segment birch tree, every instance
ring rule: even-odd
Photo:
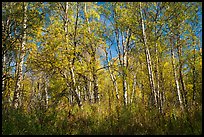
[[[147,43],[147,39],[145,31],[145,26],[143,18],[142,5],[140,1],[140,10],[141,24],[142,28],[143,40],[145,48],[146,59],[148,71],[149,77],[149,79],[151,91],[154,97],[154,103],[157,107],[157,94],[155,88],[154,75],[153,77],[152,65],[151,58],[148,45]]]
[[[22,6],[23,12],[23,22],[22,24],[23,28],[22,33],[23,31],[22,36],[23,34],[22,39],[22,41],[19,53],[19,63],[17,63],[17,76],[15,90],[14,89],[13,104],[14,108],[18,108],[20,105],[20,98],[21,86],[21,82],[23,78],[23,70],[24,58],[25,54],[26,50],[25,52],[26,40],[26,36],[27,20],[27,9],[28,3],[24,2],[23,2]]]

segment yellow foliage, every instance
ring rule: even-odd
[[[187,84],[186,87],[188,90],[193,88],[193,84]]]
[[[169,62],[165,62],[164,67],[168,67],[169,66]]]

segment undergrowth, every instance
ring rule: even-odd
[[[162,114],[154,109],[149,110],[145,108],[136,106],[127,106],[126,108],[118,106],[110,108],[105,108],[95,104],[91,105],[85,105],[82,110],[76,106],[71,109],[61,109],[63,110],[48,109],[47,111],[39,110],[35,110],[29,113],[19,109],[17,110],[8,109],[2,111],[2,134],[5,135],[63,135],[72,134],[95,135],[160,135],[185,135],[190,134],[194,135],[201,134],[202,125],[202,110],[197,110],[191,111],[188,113],[178,114],[174,112],[162,113]]]

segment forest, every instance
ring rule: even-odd
[[[198,135],[202,134],[202,2],[2,2],[2,121],[2,135],[8,135]]]

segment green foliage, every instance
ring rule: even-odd
[[[96,2],[91,2],[82,3],[74,2],[29,2],[27,12],[27,29],[24,31],[22,22],[24,17],[22,2],[2,2],[2,24],[3,74],[2,78],[4,88],[2,92],[2,135],[74,135],[78,134],[89,135],[185,135],[189,134],[198,135],[202,132],[202,52],[201,43],[199,34],[202,29],[199,15],[202,7],[200,3],[182,3],[156,2],[152,3],[112,2],[108,2],[99,6]],[[154,96],[151,89],[150,74],[147,65],[150,65],[155,86],[155,91],[160,94],[161,98],[157,97],[159,102],[161,102],[161,108],[153,105],[152,100]],[[19,108],[15,109],[12,107],[14,95],[14,89],[16,88],[19,76],[23,76],[20,83]],[[176,72],[179,83],[182,100],[185,105],[184,110],[180,109],[175,81],[174,72]],[[27,53],[24,59],[22,75],[18,70],[19,66],[20,56],[23,52]],[[127,89],[127,106],[123,102],[124,86],[126,81]],[[26,40],[25,51],[21,50],[23,33],[26,32]],[[142,12],[146,37],[144,38],[141,22],[141,17]],[[172,64],[171,46],[174,53],[175,69]],[[99,101],[95,102],[95,95],[96,91],[99,95]],[[150,53],[151,61],[148,62],[147,47]],[[185,93],[182,87],[181,80],[181,76],[183,78]],[[106,61],[104,51],[107,51],[108,56]],[[116,88],[118,91],[119,99],[116,98]],[[131,35],[128,45],[128,31]],[[127,64],[123,62],[127,57]],[[148,41],[144,45],[144,39]],[[184,102],[185,98],[189,103]],[[78,102],[81,101],[82,107]],[[110,58],[110,50],[112,54]]]

